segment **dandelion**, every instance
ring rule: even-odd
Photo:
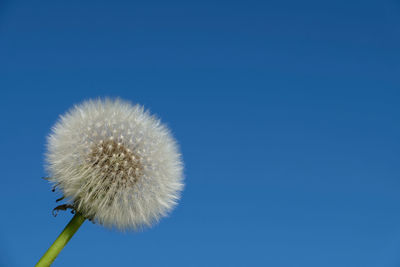
[[[152,225],[168,214],[175,206],[183,188],[182,163],[176,142],[167,128],[159,119],[152,115],[140,105],[132,105],[128,102],[117,99],[98,99],[84,102],[74,107],[59,119],[48,139],[46,159],[48,172],[51,176],[47,179],[62,193],[66,203],[55,208],[55,211],[71,208],[75,216],[39,262],[37,266],[49,266],[57,255],[83,222],[87,219],[109,228],[138,230]],[[58,241],[57,249],[52,249]]]

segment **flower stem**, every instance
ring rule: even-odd
[[[79,228],[85,220],[85,218],[79,213],[77,212],[68,224],[54,242],[38,262],[35,266],[38,267],[46,267],[51,265],[60,252]]]

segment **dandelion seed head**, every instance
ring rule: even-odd
[[[170,212],[176,204],[183,187],[182,160],[176,142],[167,128],[160,120],[139,105],[132,105],[128,102],[117,99],[99,99],[84,102],[74,107],[59,119],[48,138],[46,158],[46,166],[50,176],[49,180],[57,186],[74,207],[86,217],[106,227],[116,227],[122,229],[137,229],[151,225]]]

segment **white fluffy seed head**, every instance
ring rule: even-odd
[[[74,107],[59,119],[48,138],[48,150],[46,155],[47,167],[51,181],[58,187],[74,208],[88,218],[107,227],[116,227],[120,229],[137,229],[150,225],[169,213],[176,204],[183,186],[182,164],[180,155],[175,141],[166,127],[155,117],[146,112],[142,106],[136,105],[117,99],[101,99],[87,101]]]

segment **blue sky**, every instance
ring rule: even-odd
[[[400,1],[145,1],[0,1],[0,66],[1,174],[0,266],[33,266],[72,216],[62,212],[55,219],[51,214],[57,196],[41,177],[46,175],[43,164],[46,135],[59,116],[74,104],[89,98],[101,96],[117,96],[144,105],[169,125],[180,144],[185,164],[186,187],[180,204],[172,214],[155,227],[139,233],[120,233],[86,222],[56,260],[53,266],[221,266],[328,267],[332,266],[391,267],[400,266],[400,105]]]

